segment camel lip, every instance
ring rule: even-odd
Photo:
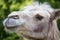
[[[16,28],[20,26],[18,25],[14,26],[6,26],[7,29]]]
[[[5,27],[6,29],[12,31],[17,30],[18,26],[14,26],[10,27]]]
[[[12,26],[14,27],[5,27],[5,30],[9,32],[16,33],[16,32],[18,28],[17,26]]]
[[[18,26],[7,26],[9,27],[5,27],[8,28],[14,28]]]

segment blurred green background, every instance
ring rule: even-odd
[[[23,7],[32,3],[32,0],[0,0],[0,40],[25,40],[21,35],[19,38],[19,35],[18,37],[16,33],[10,33],[4,30],[4,26],[2,24],[3,20],[7,17],[7,15],[13,11],[18,11],[23,8]],[[59,10],[60,6],[60,0],[34,0],[37,1],[40,3],[48,2],[53,8],[57,9],[58,8]],[[58,29],[60,30],[60,19],[57,20]]]

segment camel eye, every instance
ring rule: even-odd
[[[38,13],[36,16],[35,14],[35,18],[38,20],[42,20],[44,17],[39,15]]]
[[[15,16],[11,16],[8,18],[19,19],[19,16],[17,15],[13,15]]]

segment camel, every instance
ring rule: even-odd
[[[56,9],[52,8],[49,4],[46,3],[40,4],[33,3],[35,4],[28,5],[23,8],[21,9],[23,10],[18,11],[14,11],[9,14],[7,18],[3,21],[3,24],[6,30],[8,30],[10,32],[14,32],[18,34],[19,35],[21,35],[29,40],[60,40],[60,38],[59,31],[57,27],[56,20],[59,18],[60,14],[60,9]]]

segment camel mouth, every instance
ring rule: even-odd
[[[5,27],[5,31],[7,28],[8,32],[16,32],[19,26],[8,26],[10,27]]]
[[[5,28],[10,29],[12,29],[18,26],[9,26]]]

